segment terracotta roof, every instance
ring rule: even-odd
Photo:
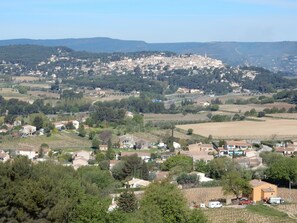
[[[18,151],[30,151],[37,152],[39,151],[35,148],[32,148],[25,147],[15,150]]]
[[[261,180],[255,179],[253,180],[252,181],[251,179],[250,184],[253,188],[256,187],[264,185],[268,185],[269,187],[271,185],[276,186],[274,185],[269,183]]]
[[[139,156],[137,157],[144,156],[151,156],[151,153],[147,152],[139,152],[135,151],[137,152],[121,152],[121,156],[131,156],[135,154]]]
[[[110,160],[110,164],[114,164],[114,165],[122,161],[120,160]]]
[[[295,148],[293,147],[276,147],[275,150],[277,152],[283,152],[287,151],[294,152],[295,150]]]
[[[251,144],[247,143],[248,142],[241,140],[242,141],[237,141],[231,140],[233,141],[226,141],[226,145],[230,145],[245,146],[253,146]]]
[[[274,192],[276,191],[272,188],[270,187],[268,188],[263,188],[262,191],[265,192]]]
[[[8,156],[8,154],[4,153],[0,153],[0,158],[4,158]]]

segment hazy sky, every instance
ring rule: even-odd
[[[0,39],[23,38],[41,38],[39,39],[94,37],[107,37],[134,40],[144,40],[148,42],[185,42],[194,41],[198,42],[219,41],[272,41],[297,40],[297,0],[0,0]]]

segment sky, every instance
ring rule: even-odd
[[[21,38],[44,39],[73,38],[106,37],[128,40],[141,40],[152,43],[161,42],[195,42],[228,41],[262,42],[269,41],[297,41],[297,0],[0,0],[0,39],[16,39]]]

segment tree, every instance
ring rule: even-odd
[[[172,156],[170,157],[163,163],[161,167],[163,171],[164,170],[167,171],[177,167],[181,169],[183,173],[184,172],[191,172],[193,168],[193,160],[191,157],[183,155],[175,155],[177,156]]]
[[[265,117],[265,112],[264,111],[260,111],[258,114],[258,117]]]
[[[108,147],[108,148],[105,155],[108,160],[113,160],[115,158],[115,154],[114,150],[110,147]]]
[[[271,166],[272,164],[276,163],[280,160],[284,158],[282,155],[274,152],[262,152],[261,151],[260,156],[263,160],[263,163],[267,165],[267,166]]]
[[[72,121],[68,121],[70,122],[66,123],[65,127],[67,127],[65,128],[71,130],[75,129],[75,128]]]
[[[106,159],[106,157],[103,153],[99,152],[96,154],[96,158],[95,158],[97,162],[98,163],[99,163],[104,160]]]
[[[268,178],[284,186],[288,185],[291,182],[297,182],[297,159],[289,157],[284,157],[282,158],[270,165],[270,166],[267,171]]]
[[[119,209],[124,212],[129,213],[136,211],[138,207],[138,203],[135,195],[133,191],[131,191],[125,190],[124,192],[120,194],[117,204]]]
[[[110,139],[111,141],[112,133],[111,131],[104,130],[106,131],[102,131],[99,135],[99,138],[103,144],[107,144]]]
[[[89,139],[92,140],[93,140],[96,135],[96,132],[94,131],[90,131],[89,135]]]
[[[151,183],[145,191],[143,198],[141,202],[141,208],[144,209],[147,207],[156,207],[156,209],[160,210],[159,214],[161,214],[162,222],[167,223],[183,223],[187,222],[188,209],[186,201],[181,191],[174,185],[164,181],[162,182],[157,182]]]
[[[221,179],[224,174],[230,171],[235,169],[235,165],[233,161],[228,157],[220,157],[210,161],[208,164],[208,175],[212,178],[217,179]]]
[[[113,176],[116,180],[120,180],[120,181],[125,179],[128,176],[126,172],[123,171],[123,170],[125,166],[125,162],[123,161],[120,162],[116,164],[116,165],[112,167],[111,171]]]
[[[198,178],[197,174],[186,174],[184,173],[182,174],[176,178],[177,183],[182,185],[189,184],[198,184],[199,182],[199,176]]]
[[[147,180],[149,176],[149,172],[147,167],[143,160],[135,154],[135,155],[125,157],[124,156],[122,160],[125,161],[124,170],[123,168],[124,174],[125,172],[127,176],[130,176]]]
[[[101,149],[100,148],[100,143],[99,139],[95,138],[92,140],[92,147],[97,150]]]
[[[200,210],[195,209],[191,211],[189,218],[187,222],[188,223],[204,223],[208,222],[206,217],[201,210]]]
[[[187,130],[187,135],[192,135],[193,133],[193,128],[192,130],[191,128]]]
[[[209,168],[207,163],[202,159],[200,160],[195,161],[194,166],[195,171],[201,172],[204,173],[208,172],[208,170]]]
[[[31,123],[35,126],[36,126],[37,131],[38,130],[42,128],[44,123],[44,122],[42,117],[38,115],[39,116],[35,116],[34,120],[33,118],[33,123]]]
[[[1,206],[0,211],[1,221],[6,222],[107,222],[107,215],[106,211],[108,204],[104,195],[99,194],[98,181],[101,189],[109,188],[112,184],[113,178],[108,171],[100,171],[100,169],[84,169],[84,173],[81,175],[72,168],[49,162],[41,162],[33,165],[26,157],[16,157],[13,162],[0,163],[0,188]]]
[[[225,194],[232,193],[236,196],[237,200],[243,193],[243,195],[247,195],[250,194],[251,190],[251,186],[249,184],[248,180],[247,180],[241,176],[240,172],[235,170],[233,170],[231,171],[226,173],[222,178],[222,184],[223,190]]]
[[[84,127],[84,125],[80,125],[78,129],[79,134],[78,135],[82,137],[85,137],[86,135],[86,131]]]
[[[49,148],[48,144],[43,143],[43,145],[42,143],[39,149],[38,157],[41,158],[45,157],[44,156],[44,153],[45,149],[49,149]]]

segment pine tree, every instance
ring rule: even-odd
[[[138,203],[135,195],[133,191],[131,191],[125,190],[120,196],[117,203],[120,210],[124,212],[129,213],[134,212],[138,207]]]

